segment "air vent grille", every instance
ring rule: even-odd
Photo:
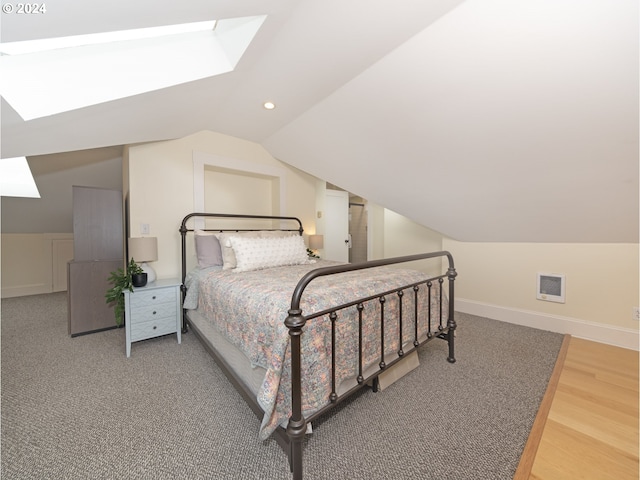
[[[537,299],[545,301],[548,301],[560,303],[565,303],[565,276],[561,274],[537,273]]]

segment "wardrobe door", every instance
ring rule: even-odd
[[[73,186],[74,261],[97,260],[123,258],[123,203],[121,191],[98,188]]]
[[[108,281],[111,272],[122,266],[122,260],[89,261],[72,261],[68,263],[68,332],[72,336],[99,331],[116,327],[113,306],[106,305],[105,294],[110,285]]]

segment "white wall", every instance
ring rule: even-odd
[[[383,257],[386,258],[441,251],[442,247],[442,235],[416,223],[411,220],[388,209],[384,209],[384,236]],[[447,264],[446,260],[425,260],[403,264],[403,267],[409,267],[421,270],[433,275],[438,275],[442,272],[442,268],[447,268]]]
[[[184,216],[194,211],[194,154],[199,158],[210,156],[216,159],[224,159],[230,165],[236,164],[239,170],[247,171],[253,167],[257,170],[282,172],[287,185],[282,208],[279,214],[300,217],[306,232],[311,233],[315,231],[315,178],[274,159],[264,148],[255,143],[213,132],[204,131],[178,140],[139,145],[129,147],[124,162],[128,164],[129,192],[129,236],[141,237],[140,224],[150,225],[150,235],[158,238],[158,261],[151,264],[160,279],[180,276],[180,237],[178,229]],[[216,213],[239,213],[234,208],[245,208],[232,201]],[[216,175],[211,175],[208,183],[215,182]],[[249,188],[243,195],[252,196]],[[249,177],[255,173],[248,172]]]
[[[631,319],[632,308],[639,305],[639,263],[638,244],[465,243],[443,238],[443,248],[453,253],[458,273],[456,284],[456,309],[467,312],[507,321],[636,349],[638,348],[638,322]],[[565,274],[566,278],[566,304],[536,300],[536,272]]]
[[[49,293],[67,290],[67,262],[73,258],[73,234],[40,234],[36,233],[8,234],[3,233],[0,237],[0,262],[2,266],[2,272],[0,276],[0,297],[4,298]]]
[[[379,253],[371,258],[386,258],[430,251],[446,250],[452,253],[458,275],[456,279],[456,310],[518,324],[576,336],[633,349],[639,349],[639,323],[631,319],[632,307],[640,305],[639,264],[639,244],[559,244],[537,243],[481,243],[459,242],[443,236],[387,209],[369,203],[368,208],[372,222],[374,251]],[[537,272],[565,274],[566,278],[566,302],[562,304],[536,300],[536,276]],[[444,270],[447,266],[446,260],[441,263]],[[421,266],[411,265],[424,270]]]

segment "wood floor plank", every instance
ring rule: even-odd
[[[592,386],[599,389],[596,391],[592,389],[585,388],[584,382],[578,379],[574,382],[569,382],[567,376],[564,382],[556,391],[577,397],[581,397],[585,401],[590,402],[603,408],[617,410],[624,414],[634,417],[638,416],[638,405],[637,401],[638,397],[636,393],[627,391],[620,396],[613,396],[597,385]]]
[[[638,480],[638,458],[621,451],[591,436],[584,435],[567,426],[549,419],[538,452],[538,457],[533,466],[531,479],[543,480],[576,479],[611,480]],[[540,463],[539,458],[545,460]]]
[[[583,479],[588,480],[639,480],[639,400],[638,375],[640,362],[638,352],[586,340],[571,338],[539,441],[529,475],[513,478],[535,480]]]
[[[635,419],[631,416],[619,414],[613,410],[605,410],[593,404],[581,404],[581,399],[573,396],[565,396],[557,391],[553,406],[548,418],[569,428],[583,435],[606,443],[626,452],[632,452],[637,449],[637,440],[633,437],[638,428],[633,423]]]

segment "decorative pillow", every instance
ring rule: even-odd
[[[195,248],[199,267],[204,268],[214,266],[219,266],[223,265],[223,258],[220,243],[216,235],[212,233],[199,230],[195,230]]]
[[[271,231],[262,230],[258,231],[232,232],[224,232],[216,234],[220,242],[222,251],[223,266],[223,270],[233,269],[236,268],[236,257],[232,245],[228,239],[232,237],[255,238],[263,238],[300,236],[298,232],[280,231]]]
[[[225,232],[216,234],[216,235],[220,242],[222,251],[223,266],[223,270],[228,270],[236,267],[236,256],[229,240],[231,237],[256,238],[260,237],[260,232],[256,231],[249,231],[247,232]]]
[[[305,264],[309,263],[305,244],[302,236],[298,235],[296,236],[261,238],[257,238],[234,236],[230,237],[229,240],[235,253],[237,265],[233,272],[242,272],[280,266],[290,265]]]

